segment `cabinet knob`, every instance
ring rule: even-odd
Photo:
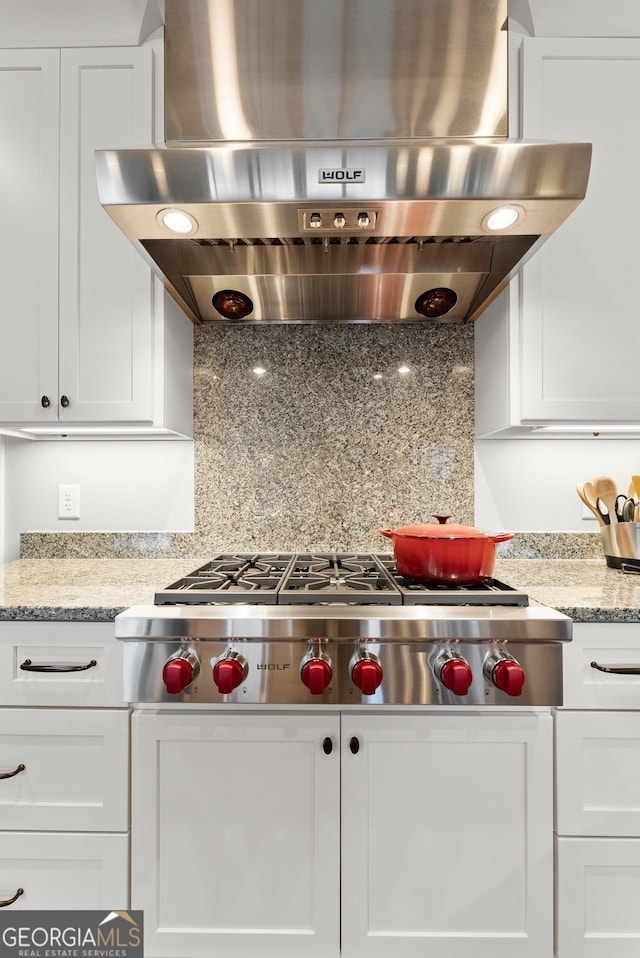
[[[49,397],[45,395],[44,394],[41,398],[41,406],[44,408],[49,408],[51,404],[50,401]]]
[[[63,408],[65,408],[69,407],[70,403],[69,399],[66,395],[62,395],[60,398],[60,403]]]
[[[323,739],[323,749],[324,753],[328,755],[332,753],[333,747],[333,743],[331,737],[328,736]]]
[[[349,745],[350,750],[354,755],[358,753],[360,749],[360,745],[359,740],[356,736],[352,736],[350,740]]]

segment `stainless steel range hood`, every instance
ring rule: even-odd
[[[522,264],[580,203],[587,189],[591,144],[533,143],[507,139],[508,0],[165,0],[165,149],[107,150],[96,153],[100,203],[161,277],[170,293],[194,322],[473,321]],[[515,222],[501,229],[493,228],[492,215],[506,206]],[[175,233],[170,223],[184,213]]]

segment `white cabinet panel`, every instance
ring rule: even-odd
[[[556,754],[557,832],[562,835],[587,835],[620,836],[640,835],[640,713],[628,712],[581,711],[577,712],[559,711],[556,717]]]
[[[0,715],[0,821],[6,830],[128,831],[129,721],[127,710],[21,709],[3,709]]]
[[[41,909],[53,910],[72,909],[95,909],[124,910],[128,908],[128,834],[89,834],[0,832],[0,900],[5,901],[13,897],[20,887],[24,892],[6,910]]]
[[[557,958],[637,958],[640,950],[640,840],[593,838],[589,839],[559,838],[557,842],[558,871],[557,892],[560,919],[557,931]]]
[[[162,49],[153,41],[140,47],[0,51],[0,123],[4,132],[0,197],[13,225],[0,265],[4,310],[0,333],[0,426],[25,430],[64,423],[72,434],[74,427],[122,426],[127,437],[136,428],[141,434],[190,436],[192,432],[192,326],[166,297],[158,280],[98,203],[94,151],[99,148],[149,146],[154,140],[154,62]]]
[[[3,239],[0,261],[0,287],[2,291],[2,318],[0,322],[0,420],[13,421],[48,419],[52,414],[39,403],[43,391],[57,391],[58,242],[59,110],[59,52],[54,50],[10,51],[0,51],[0,129],[2,133],[0,156],[0,200],[6,222],[12,224]]]
[[[553,865],[551,775],[552,724],[550,715],[499,716],[437,713],[426,716],[343,716],[342,880],[343,916],[342,937],[344,957],[415,958],[432,952],[440,957],[549,958],[552,952],[552,883]],[[354,736],[362,745],[354,756],[347,747]]]
[[[150,48],[126,47],[114,49],[63,50],[62,54],[60,143],[61,149],[60,202],[61,215],[60,244],[59,392],[68,396],[70,404],[57,410],[61,422],[139,420],[152,422],[151,366],[152,358],[152,280],[149,268],[117,229],[98,202],[94,152],[98,148],[153,145],[153,91],[152,52]]]
[[[144,714],[133,715],[132,792],[132,908],[145,910],[145,944],[149,955],[209,958],[213,953],[266,958],[338,955],[339,943],[339,777],[338,724],[336,716],[259,714],[248,715]],[[332,752],[325,754],[323,739],[332,738]]]
[[[640,418],[635,357],[640,347],[640,330],[630,306],[636,299],[637,156],[640,151],[640,127],[629,108],[629,91],[640,87],[640,38],[602,39],[525,37],[521,49],[521,134],[525,139],[591,142],[593,146],[592,168],[586,197],[578,208],[522,269],[517,279],[478,322],[476,342],[476,435],[527,435],[530,424],[637,422]],[[615,358],[602,362],[611,344],[615,344]]]

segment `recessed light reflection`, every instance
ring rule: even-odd
[[[252,369],[253,374],[257,376],[257,377],[261,377],[265,375],[267,371],[264,367],[260,366],[257,366]]]
[[[375,373],[372,378],[375,380],[381,380],[383,377],[384,376],[380,373]]]
[[[400,367],[399,367],[397,371],[401,376],[405,376],[409,374],[410,373],[410,369],[408,366],[404,365]]]

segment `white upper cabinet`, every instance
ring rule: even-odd
[[[0,266],[5,299],[0,331],[0,424],[21,428],[103,426],[148,429],[182,435],[191,435],[191,369],[192,325],[171,305],[146,264],[113,224],[98,202],[94,150],[107,147],[145,146],[153,144],[154,104],[154,51],[150,45],[139,47],[94,48],[28,51],[0,51],[0,119],[8,143],[1,189],[4,207],[9,209],[13,235]]]
[[[584,141],[593,143],[592,167],[586,199],[522,270],[519,276],[476,324],[476,435],[526,435],[534,424],[570,424],[631,423],[640,419],[640,404],[635,357],[640,347],[640,328],[635,315],[637,260],[636,220],[640,202],[636,165],[640,147],[640,121],[630,106],[629,91],[640,88],[640,39],[524,38],[521,53],[521,133],[525,139]]]

